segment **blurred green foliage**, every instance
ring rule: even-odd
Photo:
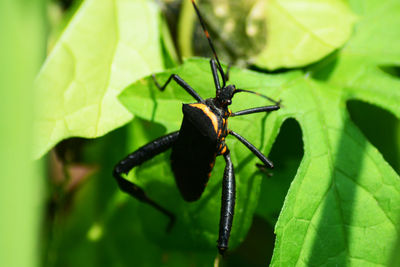
[[[0,164],[2,172],[0,183],[0,265],[21,267],[30,266],[38,266],[40,259],[40,246],[39,237],[40,223],[43,219],[42,212],[42,204],[45,194],[43,189],[44,177],[41,162],[32,162],[32,143],[34,142],[32,134],[33,104],[33,91],[32,84],[35,76],[45,56],[45,29],[44,12],[45,2],[41,0],[27,1],[0,1],[0,59],[1,63],[0,72],[0,98],[4,101],[0,106],[0,119],[1,123],[0,140]]]

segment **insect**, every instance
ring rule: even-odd
[[[158,83],[154,75],[152,76],[156,86],[163,91],[171,81],[174,81],[195,99],[196,103],[182,104],[183,118],[180,130],[161,137],[143,146],[126,157],[115,166],[113,173],[121,190],[129,194],[133,197],[154,207],[170,219],[167,229],[171,229],[175,220],[175,215],[148,197],[142,188],[122,177],[135,167],[172,147],[171,158],[171,166],[177,186],[184,200],[190,202],[198,200],[204,191],[213,168],[217,156],[223,155],[226,164],[223,176],[219,235],[217,246],[220,254],[224,255],[227,250],[234,214],[236,189],[234,168],[232,163],[229,149],[224,140],[229,134],[235,137],[260,159],[264,167],[273,168],[273,164],[257,148],[244,138],[227,127],[228,118],[255,113],[274,111],[280,109],[280,102],[275,101],[268,97],[249,90],[239,89],[231,84],[227,86],[228,75],[224,71],[218,57],[199,10],[196,5],[194,0],[191,0],[213,54],[213,58],[210,61],[211,69],[217,96],[205,100],[187,83],[176,74],[172,74],[162,86]],[[274,105],[252,108],[236,112],[232,112],[228,107],[232,103],[232,99],[238,92],[245,92],[255,94],[272,101]]]

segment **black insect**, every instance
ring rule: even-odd
[[[230,151],[225,143],[225,139],[228,134],[233,135],[261,160],[264,167],[273,168],[273,164],[253,145],[240,135],[227,128],[227,121],[229,117],[278,110],[280,107],[279,103],[263,95],[250,91],[236,88],[232,85],[226,85],[228,75],[224,71],[218,58],[206,27],[194,0],[191,0],[214,55],[210,61],[212,73],[216,90],[216,97],[204,100],[192,87],[176,74],[172,74],[163,86],[158,83],[153,75],[154,82],[162,92],[173,79],[198,102],[191,104],[184,104],[182,109],[184,116],[180,130],[161,137],[140,148],[122,160],[115,166],[113,174],[116,179],[121,190],[141,201],[151,205],[170,218],[168,229],[172,227],[176,217],[169,211],[148,197],[140,187],[120,176],[126,174],[135,167],[172,147],[171,160],[171,165],[175,180],[183,199],[188,202],[199,200],[207,184],[217,156],[223,155],[226,163],[223,179],[222,197],[219,233],[219,238],[217,242],[219,253],[223,255],[227,251],[234,213],[235,201],[235,181],[234,170],[230,155]],[[252,108],[232,113],[228,107],[232,102],[233,95],[240,92],[253,93],[274,102],[274,105]],[[222,82],[221,86],[219,76],[221,76]]]

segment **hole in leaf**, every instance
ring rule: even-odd
[[[379,68],[386,73],[390,75],[395,77],[396,78],[400,77],[400,67],[398,66],[392,66],[386,65],[384,66],[380,66]]]
[[[300,127],[296,120],[292,119],[288,119],[283,124],[279,134],[268,157],[273,161],[275,167],[272,171],[273,175],[272,177],[266,177],[262,182],[261,194],[257,210],[257,213],[262,216],[273,225],[275,224],[280,212],[286,194],[299,166],[304,153],[303,148],[302,135]]]
[[[240,246],[240,247],[231,253],[223,262],[222,266],[227,267],[238,267],[242,266],[257,267],[265,266],[271,259],[275,241],[275,238],[273,226],[260,217],[255,216],[252,224],[248,234],[246,238]]]
[[[358,127],[369,141],[378,149],[385,159],[399,175],[400,173],[400,122],[394,115],[380,108],[364,102],[352,100],[347,103],[347,108],[350,114],[351,119]]]

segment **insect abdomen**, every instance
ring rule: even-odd
[[[212,141],[209,137],[203,135],[191,121],[185,116],[184,117],[179,136],[172,149],[171,158],[171,166],[175,177],[176,183],[185,201],[194,201],[200,198],[207,184],[210,175],[213,168],[216,156],[216,150],[217,142]]]

